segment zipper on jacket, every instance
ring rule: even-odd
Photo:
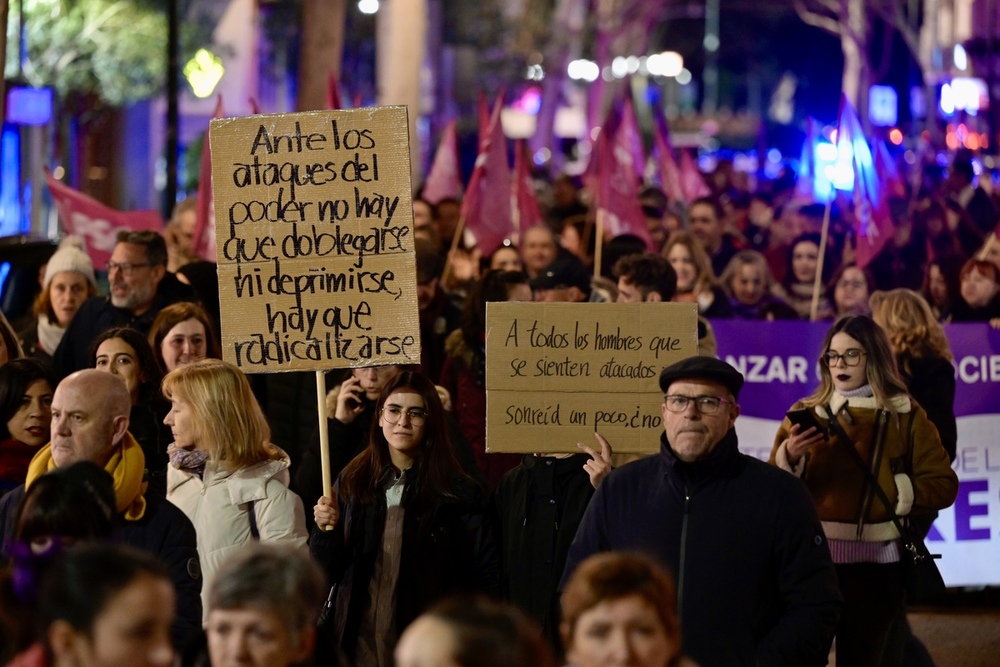
[[[685,484],[684,493],[684,504],[683,509],[678,572],[677,579],[677,605],[678,617],[679,623],[682,619],[684,606],[683,602],[685,573],[686,546],[689,511],[690,491]]]

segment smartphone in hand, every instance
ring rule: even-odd
[[[790,410],[786,415],[792,424],[798,424],[800,427],[800,433],[806,431],[811,427],[815,427],[819,433],[826,434],[826,429],[821,425],[812,409],[804,408],[805,409]]]

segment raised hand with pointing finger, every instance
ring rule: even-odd
[[[609,443],[605,438],[595,431],[595,437],[599,443],[600,449],[599,453],[581,442],[576,445],[587,454],[592,458],[583,466],[584,470],[588,473],[592,486],[596,489],[604,478],[612,469],[612,449]]]

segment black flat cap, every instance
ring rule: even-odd
[[[576,287],[589,296],[591,288],[591,275],[581,261],[573,257],[565,257],[556,260],[540,273],[537,277],[530,281],[530,285],[533,290],[548,290],[563,287]]]
[[[729,364],[713,357],[703,356],[692,356],[679,361],[664,369],[660,374],[659,385],[662,391],[666,393],[672,383],[679,380],[694,379],[705,379],[717,382],[729,389],[735,399],[738,399],[739,393],[744,383],[744,376]]]

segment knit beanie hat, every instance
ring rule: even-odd
[[[67,236],[62,241],[58,249],[49,260],[44,274],[43,283],[44,290],[48,288],[52,279],[58,272],[75,271],[84,275],[90,284],[96,288],[96,279],[91,259],[84,251],[83,239],[76,236]]]

